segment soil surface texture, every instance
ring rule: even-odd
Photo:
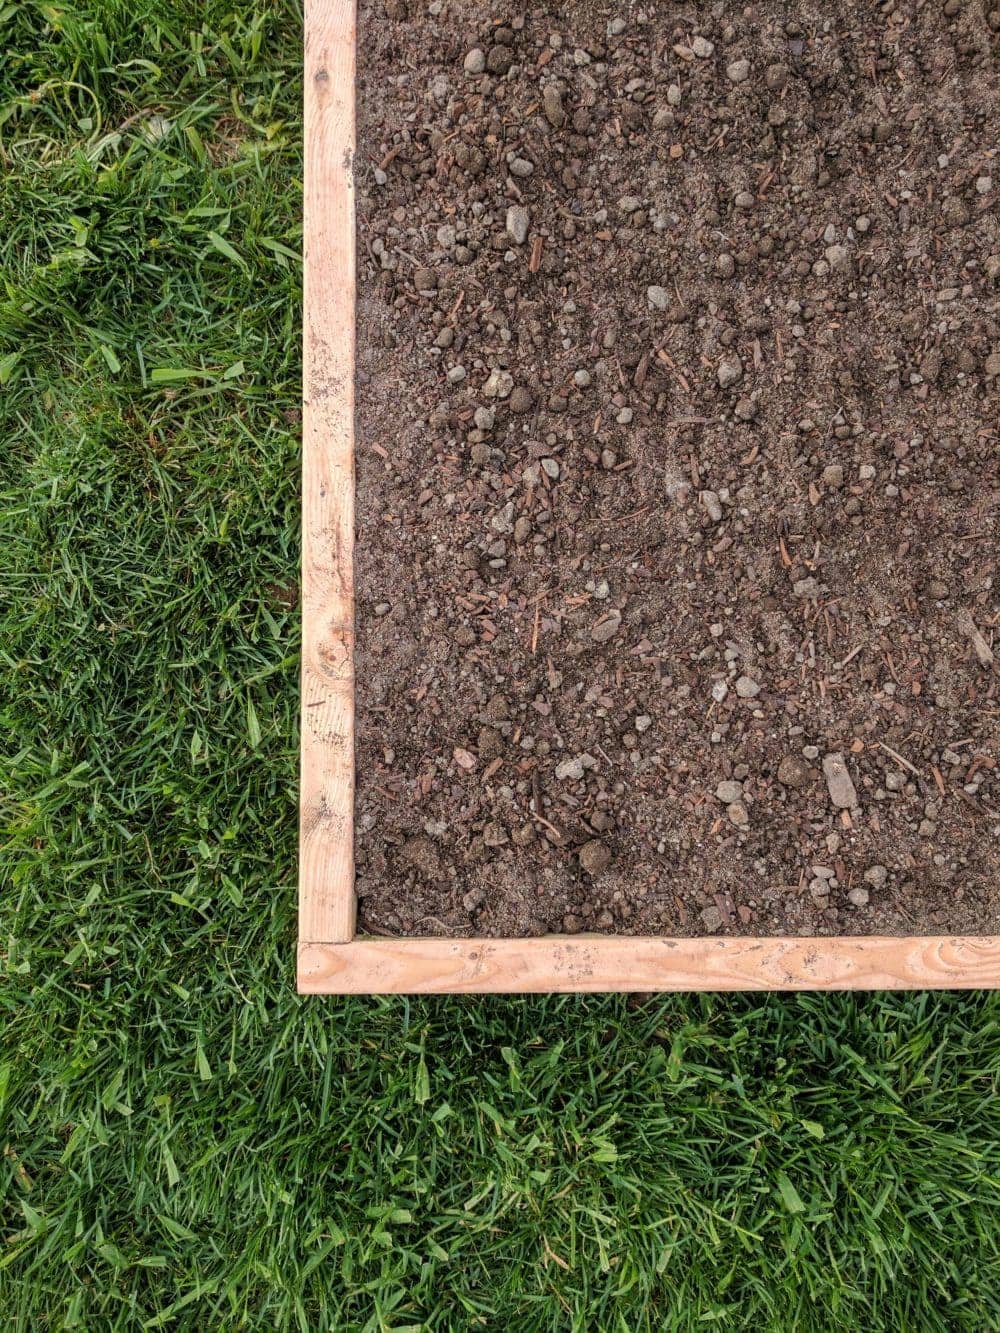
[[[997,599],[1000,369],[1000,12],[993,0],[775,5],[580,3],[492,12],[466,0],[375,0],[360,7],[358,116],[358,927],[367,933],[495,936],[587,931],[672,934],[993,933],[1000,931],[1000,610]]]

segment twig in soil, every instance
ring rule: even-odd
[[[835,665],[835,669],[839,670],[843,670],[857,655],[863,651],[864,645],[857,645],[848,655]]]
[[[962,609],[955,618],[959,629],[969,640],[977,659],[982,666],[989,667],[994,664],[994,655],[990,646],[976,625],[971,614],[968,610]]]
[[[879,747],[881,748],[893,758],[904,768],[916,776],[920,778],[920,773],[918,769],[895,750],[882,742],[878,742]]]

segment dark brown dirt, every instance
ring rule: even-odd
[[[359,42],[358,873],[361,929],[381,933],[513,935],[558,931],[793,934],[1000,932],[997,624],[1000,338],[998,10],[992,0],[728,6],[580,3],[484,16],[470,1],[375,0],[363,8]]]

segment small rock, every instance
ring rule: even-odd
[[[844,468],[838,464],[831,464],[824,468],[822,475],[822,479],[823,483],[833,489],[838,489],[843,485],[844,479]]]
[[[808,599],[817,597],[820,592],[820,585],[816,578],[810,576],[796,581],[793,585],[793,591],[796,596]]]
[[[483,831],[483,840],[485,845],[489,847],[500,847],[506,845],[509,840],[506,830],[498,823],[494,822],[487,823]]]
[[[741,800],[743,795],[743,788],[741,783],[731,780],[724,780],[719,783],[715,791],[716,798],[721,802],[728,805]]]
[[[750,70],[750,62],[745,59],[739,59],[729,64],[726,68],[726,74],[728,79],[735,84],[739,84],[746,81],[749,76]]]
[[[691,43],[691,49],[695,56],[702,59],[707,59],[714,53],[714,43],[701,36],[696,36]]]
[[[578,853],[578,857],[581,867],[585,872],[594,877],[598,876],[607,870],[611,863],[612,859],[610,852],[603,842],[595,838],[583,844]]]
[[[857,793],[842,753],[835,752],[827,754],[823,759],[822,766],[832,804],[839,809],[852,809],[858,805]]]
[[[801,759],[796,756],[785,756],[779,763],[777,774],[778,781],[785,786],[795,788],[800,788],[808,785],[810,778],[810,771],[808,765]]]
[[[584,765],[580,756],[572,756],[561,761],[555,768],[555,777],[561,781],[577,781],[582,780],[584,773]]]
[[[426,267],[420,267],[415,270],[413,277],[414,285],[417,291],[422,293],[435,291],[437,288],[437,278],[433,270]]]
[[[735,356],[723,358],[717,370],[717,378],[719,386],[724,389],[728,388],[740,382],[743,376],[743,367],[739,358]]]
[[[553,128],[558,129],[564,125],[566,119],[562,104],[562,98],[557,86],[548,83],[543,90],[542,101],[544,114],[549,123]]]
[[[495,369],[491,373],[483,388],[483,394],[488,398],[507,399],[511,394],[513,387],[513,376],[505,370]]]
[[[506,230],[516,245],[523,245],[527,238],[530,220],[528,211],[523,205],[514,205],[508,208],[506,215]]]
[[[467,53],[464,62],[464,68],[467,73],[471,75],[478,75],[484,73],[486,66],[486,56],[484,51],[479,48],[474,48]]]
[[[670,300],[669,294],[663,286],[657,285],[649,285],[646,292],[648,305],[655,310],[666,311]]]
[[[888,872],[887,868],[881,865],[874,865],[866,870],[863,877],[865,882],[877,890],[883,889],[887,882],[888,876]]]
[[[706,929],[711,932],[718,932],[723,927],[723,920],[721,912],[717,906],[711,905],[704,909],[700,914],[701,919]]]
[[[731,823],[737,827],[746,827],[749,823],[749,814],[746,805],[741,801],[736,801],[729,804],[727,808],[727,815]]]
[[[591,383],[591,377],[590,372],[585,369],[578,369],[573,375],[574,384],[579,388],[587,388]]]
[[[531,391],[524,386],[516,386],[510,394],[509,403],[511,413],[522,415],[531,410],[534,401]]]
[[[859,886],[851,889],[848,893],[848,900],[854,906],[860,908],[868,905],[870,898],[869,890]]]
[[[649,715],[643,714],[637,716],[634,720],[634,726],[636,731],[640,733],[646,732],[652,726],[653,718]]]
[[[604,643],[609,641],[617,634],[621,624],[621,612],[613,608],[597,620],[592,627],[590,633],[592,640],[597,643]]]
[[[582,918],[575,914],[569,913],[562,918],[562,926],[564,933],[571,934],[578,933],[582,928],[583,923]]]
[[[717,523],[721,521],[723,517],[723,510],[719,496],[713,491],[704,491],[700,493],[700,501],[713,522]]]
[[[760,692],[762,686],[747,675],[743,675],[738,678],[736,682],[736,692],[739,697],[745,699],[755,698]]]
[[[515,157],[510,161],[509,168],[511,174],[519,178],[526,178],[532,174],[534,170],[534,165],[530,160],[519,157]]]

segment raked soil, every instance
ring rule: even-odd
[[[369,933],[497,936],[565,932],[802,934],[1000,932],[1000,779],[997,562],[1000,549],[1000,153],[1000,10],[989,1],[729,5],[594,3],[489,11],[468,1],[375,0],[360,7],[358,117],[358,926]]]

